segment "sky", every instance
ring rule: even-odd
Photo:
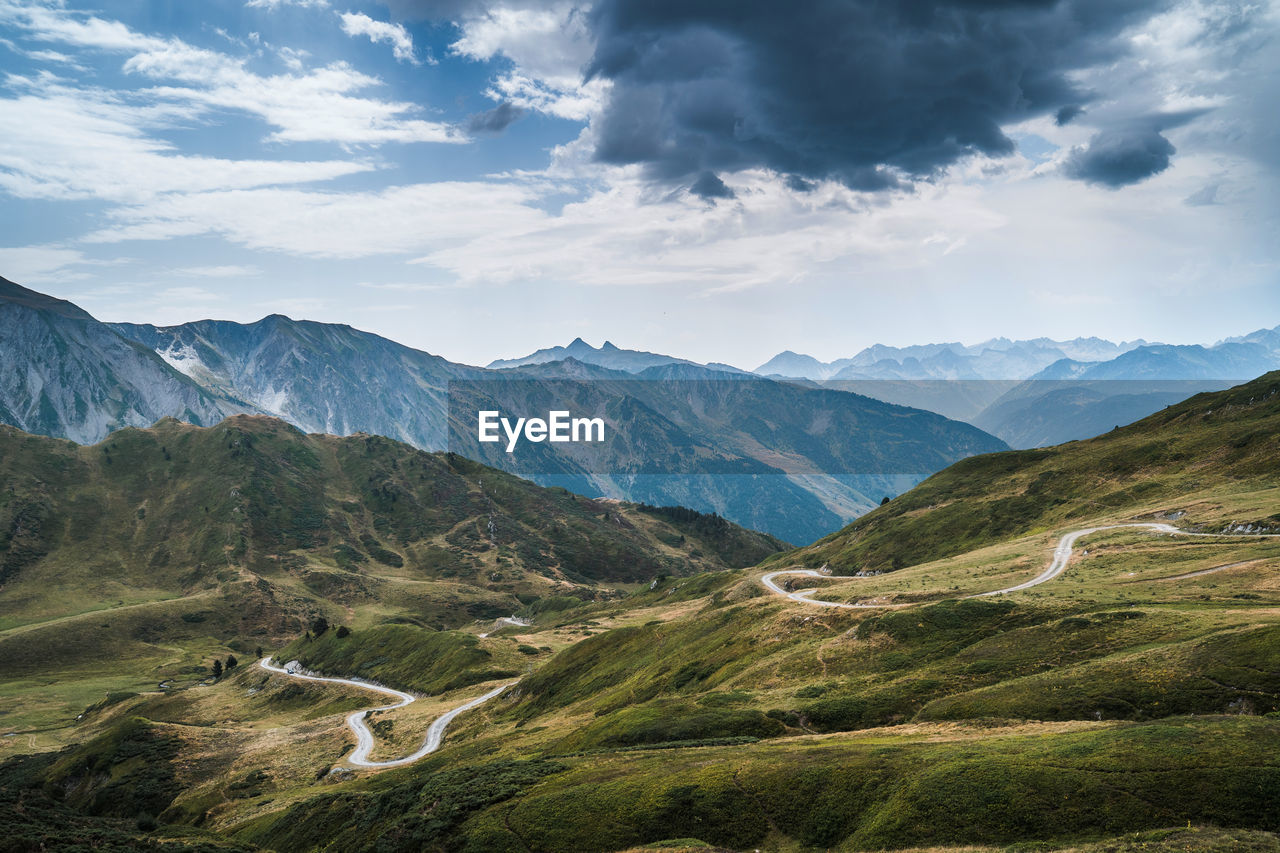
[[[1280,0],[899,0],[734,0],[388,0],[0,1],[0,276],[77,303],[102,320],[174,324],[208,317],[249,322],[271,313],[352,325],[472,365],[583,339],[753,368],[785,348],[832,361],[871,345],[1040,337],[1205,343],[1280,323]]]

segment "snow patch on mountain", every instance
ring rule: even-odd
[[[187,344],[175,340],[167,349],[156,349],[157,354],[169,365],[185,375],[194,378],[198,371],[206,368],[194,348]]]
[[[255,405],[274,415],[283,416],[290,401],[290,397],[287,391],[283,388],[277,390],[274,386],[268,385],[254,400]]]

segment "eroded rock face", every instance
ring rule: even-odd
[[[69,439],[84,444],[97,443],[113,430],[128,426],[146,427],[169,415],[199,425],[214,425],[230,414],[253,410],[249,406],[211,393],[167,365],[158,355],[117,333],[76,306],[33,292],[0,278],[0,331],[5,369],[0,372],[0,420],[26,431]]]
[[[113,324],[111,329],[153,351],[176,370],[205,387],[245,401],[261,412],[275,415],[305,431],[342,435],[365,433],[388,436],[426,450],[446,449],[446,392],[451,379],[480,377],[482,372],[344,325],[297,321],[277,314],[250,324],[206,320],[168,327],[126,323]]]

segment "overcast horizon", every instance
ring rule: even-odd
[[[0,0],[0,195],[0,276],[78,304],[100,319],[170,325],[209,317],[250,323],[270,313],[353,326],[461,363],[483,364],[582,339],[752,369],[785,349],[832,361],[871,345],[1078,337],[1206,344],[1280,324],[1280,2],[1033,0],[1002,8],[961,0],[882,5],[861,0],[814,0],[801,15],[764,0],[743,3],[527,0],[245,0],[201,4]]]

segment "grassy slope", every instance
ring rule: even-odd
[[[233,652],[246,661],[256,648],[297,636],[317,614],[362,630],[390,620],[448,629],[507,614],[548,595],[617,596],[616,588],[664,574],[683,574],[756,561],[782,546],[770,538],[726,523],[707,535],[616,503],[590,501],[557,489],[546,489],[454,456],[424,453],[384,438],[307,436],[275,419],[238,416],[207,430],[167,420],[150,429],[123,429],[93,448],[0,427],[0,659],[5,661],[0,712],[13,715],[6,725],[45,748],[57,742],[57,730],[110,689],[145,690],[168,678],[187,685],[207,676],[210,660]]]
[[[1201,394],[1135,423],[1096,438],[1043,449],[985,455],[961,461],[834,534],[798,552],[773,559],[816,567],[827,563],[838,573],[900,568],[974,550],[1008,538],[1102,516],[1117,516],[1152,502],[1175,500],[1213,488],[1274,485],[1280,476],[1280,375],[1280,371],[1223,392]],[[1236,519],[1280,526],[1280,515]]]
[[[1055,733],[992,730],[931,740],[906,737],[851,737],[556,758],[509,759],[423,769],[413,775],[387,776],[361,790],[316,798],[243,826],[235,836],[283,851],[375,849],[399,850],[446,849],[501,851],[609,851],[670,838],[692,838],[734,849],[890,849],[920,845],[1004,843],[1042,839],[1096,837],[1193,821],[1277,830],[1273,801],[1280,793],[1280,768],[1273,757],[1280,742],[1280,722],[1249,719],[1177,720],[1158,723],[1103,726]]]
[[[304,666],[315,671],[367,678],[394,687],[436,694],[496,679],[508,679],[523,674],[529,656],[516,651],[515,644],[508,640],[478,638],[472,634],[453,631],[437,632],[411,625],[384,625],[356,631],[341,638],[336,630],[329,630],[319,637],[301,637],[274,655],[281,662],[299,660]]]
[[[1039,572],[1060,523],[1085,504],[1089,521],[1183,508],[1200,524],[1267,520],[1280,512],[1280,492],[1267,481],[1276,427],[1273,399],[1255,387],[1208,403],[1242,406],[1225,425],[1204,411],[1178,414],[1152,434],[1176,453],[1205,453],[1215,464],[1151,465],[1158,486],[1136,502],[1096,505],[1084,491],[1036,518],[1045,530],[1012,526],[982,548],[873,578],[838,580],[824,594],[848,599],[871,593],[918,598],[920,606],[894,611],[829,611],[765,596],[749,570],[672,578],[620,600],[529,610],[534,626],[507,629],[475,646],[416,628],[371,628],[311,641],[312,658],[334,668],[364,666],[381,678],[448,679],[476,647],[492,654],[479,665],[500,669],[523,659],[536,670],[507,695],[457,721],[442,751],[414,766],[339,783],[316,777],[347,748],[338,696],[288,739],[314,738],[320,749],[289,750],[275,733],[295,718],[246,692],[251,681],[269,697],[296,685],[244,671],[216,686],[128,703],[127,713],[170,726],[183,719],[212,727],[203,738],[187,727],[173,727],[197,755],[208,781],[186,781],[167,813],[171,819],[208,825],[240,842],[280,850],[617,850],[679,837],[733,848],[850,850],[1023,842],[1088,849],[1214,848],[1274,849],[1280,819],[1279,710],[1280,547],[1273,541],[1172,540],[1124,531],[1099,536],[1062,579],[1000,600],[948,601],[947,596]],[[1096,839],[1192,822],[1229,829],[1157,833],[1110,844]],[[1144,442],[1132,434],[1102,454],[1138,453]],[[939,535],[930,513],[918,513],[919,539]],[[268,768],[264,784],[232,789],[256,767]],[[1016,472],[994,481],[997,494],[1030,475]],[[1069,446],[1055,452],[1086,476]],[[1230,568],[1179,580],[1180,575],[1221,566]],[[900,544],[917,538],[906,520]],[[1099,480],[1124,490],[1126,480]]]
[[[737,849],[846,849],[1045,840],[1051,846],[1188,821],[1274,831],[1280,771],[1266,745],[1280,736],[1280,718],[1255,716],[1280,708],[1275,557],[1245,567],[1231,588],[1253,597],[1200,596],[1220,582],[1211,575],[1176,583],[1174,600],[1119,607],[1090,597],[1117,579],[1097,578],[1065,600],[942,601],[910,610],[875,613],[831,613],[751,593],[753,583],[725,578],[674,579],[625,601],[543,616],[513,639],[533,644],[577,624],[599,628],[524,678],[512,697],[461,720],[441,755],[402,772],[351,783],[339,795],[318,791],[283,812],[265,812],[237,824],[236,838],[282,849],[364,849],[374,835],[386,849],[611,850],[682,836]]]
[[[0,427],[0,465],[8,487],[0,499],[0,578],[6,593],[42,564],[94,580],[85,597],[100,599],[110,584],[171,592],[214,577],[248,569],[258,574],[328,568],[361,574],[361,569],[413,569],[423,575],[472,581],[510,572],[499,588],[514,590],[529,577],[589,584],[646,580],[659,573],[727,567],[721,555],[746,566],[781,548],[775,540],[731,526],[722,542],[709,537],[690,543],[677,528],[632,523],[630,507],[590,501],[557,489],[545,489],[454,456],[424,453],[378,436],[306,436],[270,418],[239,416],[206,431],[167,420],[151,430],[123,430],[89,449]],[[684,547],[670,547],[655,537],[654,530]]]

